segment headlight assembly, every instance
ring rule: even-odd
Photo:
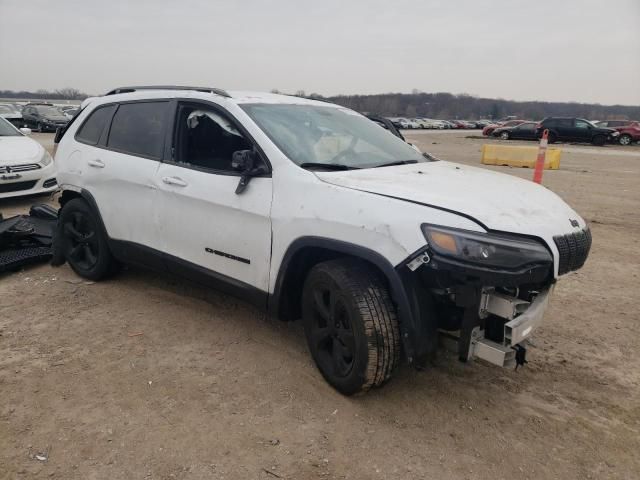
[[[469,231],[423,224],[421,228],[428,243],[434,253],[458,261],[491,268],[520,269],[535,264],[552,262],[552,256],[542,243],[533,240],[497,234],[479,233]]]
[[[53,160],[50,154],[45,150],[39,162],[41,166],[45,167],[53,162]]]

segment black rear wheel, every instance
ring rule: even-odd
[[[394,307],[387,289],[377,272],[366,264],[357,260],[343,259],[320,263],[311,270],[305,282],[302,301],[304,326],[308,344],[313,358],[323,376],[332,386],[345,395],[351,395],[380,385],[389,379],[399,360],[400,350],[400,335]]]
[[[60,213],[58,231],[60,238],[55,240],[62,242],[61,248],[64,257],[71,267],[78,275],[91,280],[99,280],[108,276],[115,271],[117,265],[110,252],[108,246],[106,236],[98,224],[95,213],[83,199],[78,198],[71,200],[65,204]]]

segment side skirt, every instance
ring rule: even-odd
[[[123,263],[150,269],[160,272],[167,272],[194,282],[217,290],[248,302],[263,310],[267,308],[268,293],[246,283],[179,258],[151,248],[132,242],[120,240],[109,239],[109,247],[114,257]]]

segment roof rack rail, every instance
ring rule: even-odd
[[[123,93],[129,93],[141,90],[185,90],[196,91],[215,94],[223,97],[232,98],[229,93],[222,89],[206,87],[175,86],[167,85],[162,86],[134,86],[120,87],[109,91],[106,95],[111,95]]]

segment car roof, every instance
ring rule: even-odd
[[[210,99],[214,98],[237,104],[280,104],[325,106],[339,108],[346,108],[335,104],[296,96],[254,91],[236,90],[227,91],[215,88],[171,86],[146,86],[142,87],[122,87],[112,90],[102,97],[94,97],[90,103],[107,103],[119,101],[174,97],[200,99]]]

